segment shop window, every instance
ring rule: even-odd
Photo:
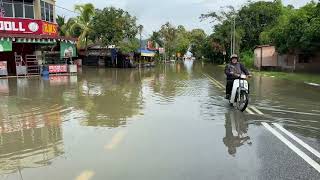
[[[13,17],[13,7],[12,3],[3,3],[3,7],[5,12],[4,11],[5,17]]]
[[[34,0],[24,0],[24,4],[33,4]]]
[[[54,13],[53,9],[53,5],[51,4],[49,4],[50,16],[50,22],[54,22],[54,14],[53,11]]]
[[[25,3],[24,7],[25,11],[25,18],[29,18],[34,19],[34,10],[33,5],[26,5]]]
[[[2,0],[4,9],[4,13],[5,17],[9,17],[26,18],[34,18],[34,0]]]
[[[54,16],[53,5],[49,3],[42,1],[41,2],[41,16],[42,20],[50,22],[54,22]]]
[[[22,18],[24,17],[23,12],[23,4],[21,3],[14,3],[14,7],[15,17]]]
[[[45,2],[43,1],[41,1],[41,19],[44,20],[45,20]]]

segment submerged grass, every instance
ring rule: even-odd
[[[258,71],[253,69],[249,70],[255,75],[259,75],[263,76],[276,78],[299,82],[309,83],[313,83],[320,84],[320,74],[302,73],[283,72],[277,71]],[[223,68],[226,66],[224,65],[219,65],[219,67]]]

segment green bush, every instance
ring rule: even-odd
[[[240,54],[240,62],[244,64],[247,68],[254,68],[254,55],[253,51],[245,51],[241,53]]]

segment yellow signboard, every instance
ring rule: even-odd
[[[43,24],[43,32],[44,34],[53,35],[57,35],[57,25],[55,24],[53,24],[45,22]]]

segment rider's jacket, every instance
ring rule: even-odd
[[[234,63],[229,63],[225,68],[225,73],[227,76],[227,80],[233,80],[238,78],[238,75],[242,74],[249,75],[249,71],[247,70],[243,64],[239,63],[233,64]]]

